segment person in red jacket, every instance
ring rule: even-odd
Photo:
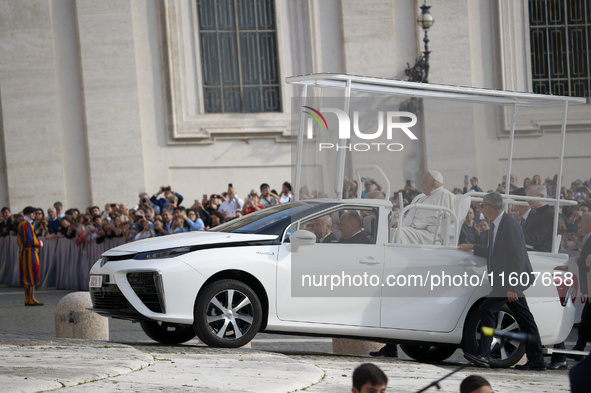
[[[32,222],[33,224],[36,209],[32,207],[28,206],[23,211],[24,220],[19,225],[17,230],[18,236],[18,242],[20,250],[19,255],[19,268],[21,281],[24,286],[25,296],[25,306],[41,306],[44,304],[37,301],[34,296],[35,286],[39,283],[40,277],[40,272],[38,250],[42,246],[42,242],[37,239],[34,232]]]

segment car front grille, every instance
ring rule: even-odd
[[[90,294],[93,305],[93,308],[97,309],[106,310],[129,311],[134,310],[130,303],[127,300],[116,285],[104,285],[100,288],[91,288]]]
[[[147,308],[153,312],[162,313],[164,312],[164,299],[162,287],[162,282],[160,274],[156,272],[136,272],[127,274],[127,279],[130,285],[140,300],[144,303]]]

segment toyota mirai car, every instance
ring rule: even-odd
[[[89,279],[93,310],[103,315],[138,322],[149,337],[161,343],[178,344],[198,337],[204,344],[215,347],[235,348],[247,344],[260,332],[355,338],[399,343],[408,355],[418,360],[430,362],[445,360],[459,347],[468,352],[475,352],[480,337],[478,306],[490,289],[485,260],[457,248],[457,236],[465,212],[451,211],[452,220],[442,221],[442,241],[427,245],[399,244],[394,235],[391,201],[370,199],[324,200],[318,199],[277,205],[228,222],[208,231],[185,233],[142,240],[122,245],[105,252],[91,269]],[[570,331],[574,320],[574,309],[567,296],[561,299],[559,293],[568,282],[567,255],[531,252],[530,257],[537,279],[525,293],[538,326],[543,344],[548,345],[563,341]],[[494,338],[492,366],[506,367],[516,363],[524,353],[524,344],[515,339]],[[496,330],[519,333],[519,327],[508,307],[499,312]],[[333,242],[321,242],[325,236],[319,230],[322,222],[332,234]],[[522,277],[504,277],[503,279],[531,279]],[[352,226],[357,235],[348,236]],[[456,226],[443,232],[450,223]]]

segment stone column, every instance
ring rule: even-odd
[[[58,100],[51,14],[51,2],[18,2],[8,1],[2,3],[0,15],[0,115],[0,136],[3,140],[0,161],[0,203],[9,205],[15,213],[27,205],[40,206],[48,206],[63,194],[63,173]]]
[[[131,200],[136,201],[138,193],[144,190],[144,167],[142,151],[141,127],[138,99],[138,86],[136,56],[136,40],[143,40],[134,31],[130,1],[107,2],[90,0],[78,0],[77,11],[85,108],[91,186],[93,202],[99,204]],[[112,200],[115,195],[119,200]],[[158,160],[157,156],[150,159]]]

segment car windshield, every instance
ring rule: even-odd
[[[287,225],[292,222],[292,217],[296,220],[328,205],[324,203],[312,202],[307,201],[305,202],[299,202],[282,204],[261,210],[223,224],[211,229],[213,231],[238,233],[261,234],[271,234],[280,236]]]

